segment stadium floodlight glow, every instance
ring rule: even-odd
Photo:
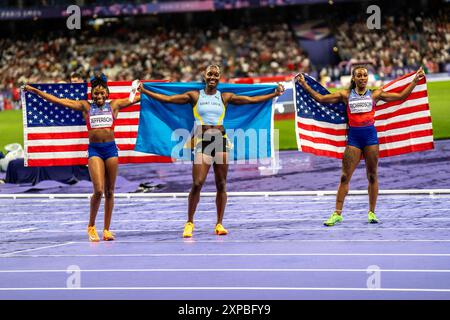
[[[97,18],[89,21],[89,25],[97,26],[101,26],[104,25],[105,21],[105,20],[101,18]]]

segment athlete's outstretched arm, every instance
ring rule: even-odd
[[[112,106],[120,109],[125,108],[134,104],[140,102],[141,98],[140,96],[136,96],[132,102],[130,102],[128,98],[118,99],[113,100],[111,103]]]
[[[391,101],[402,100],[406,98],[413,90],[417,84],[417,82],[424,78],[425,75],[423,70],[422,67],[416,72],[416,75],[412,82],[401,92],[399,93],[392,93],[386,92],[381,89],[375,90],[373,94],[373,97],[376,101],[381,100],[388,102]]]
[[[24,88],[25,91],[28,91],[36,94],[50,102],[64,106],[72,109],[78,111],[83,111],[85,110],[85,106],[87,103],[87,101],[81,100],[62,99],[54,96],[48,93],[46,93],[40,90],[29,85],[25,85]]]
[[[134,98],[134,100],[130,102],[129,98],[117,99],[111,101],[111,107],[115,109],[116,108],[120,109],[125,108],[141,101],[141,97],[140,95],[136,95]]]
[[[317,92],[310,87],[307,83],[302,73],[300,75],[296,77],[296,80],[317,102],[324,103],[335,103],[339,102],[344,101],[346,95],[346,91],[339,91],[334,93],[326,94],[328,95],[323,95]]]
[[[229,103],[238,105],[243,104],[249,104],[262,102],[273,98],[279,96],[283,94],[285,90],[283,85],[282,84],[278,84],[278,85],[274,92],[270,94],[257,96],[251,96],[253,97],[248,96],[236,95],[232,93],[224,93],[223,96],[224,103],[227,104]]]
[[[150,97],[162,102],[180,104],[190,103],[192,104],[197,100],[195,96],[199,94],[195,91],[189,91],[182,94],[171,95],[171,96],[155,93],[146,89],[141,85],[138,89],[141,93],[150,96]]]

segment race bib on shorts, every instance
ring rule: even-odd
[[[95,129],[98,128],[105,128],[112,127],[113,123],[113,116],[110,114],[106,114],[104,115],[91,115],[89,119],[91,128]]]
[[[349,101],[349,106],[350,112],[351,114],[360,113],[364,113],[372,111],[373,105],[373,100],[369,98],[365,98],[365,99]]]

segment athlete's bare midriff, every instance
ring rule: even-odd
[[[92,143],[101,143],[113,141],[115,140],[114,133],[113,129],[107,128],[99,128],[97,129],[91,129],[89,132],[89,142]]]

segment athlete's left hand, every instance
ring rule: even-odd
[[[276,91],[275,91],[277,96],[281,96],[284,92],[285,90],[284,86],[280,83],[278,83],[278,85],[276,89]]]
[[[415,81],[416,83],[425,77],[425,75],[424,71],[422,67],[420,67],[416,73],[416,75],[414,79],[414,83]]]

